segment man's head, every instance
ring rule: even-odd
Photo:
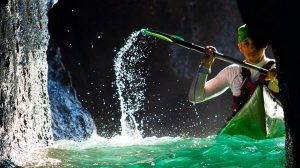
[[[246,62],[250,63],[251,64],[256,64],[260,62],[264,57],[265,55],[265,51],[266,47],[263,47],[259,49],[256,48],[251,38],[248,33],[247,27],[246,23],[238,28],[238,46],[240,50],[243,54],[245,58]]]

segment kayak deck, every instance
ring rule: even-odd
[[[283,109],[280,103],[268,90],[265,86],[261,87],[257,87],[257,88],[252,96],[248,101],[232,119],[220,130],[219,135],[225,134],[230,135],[244,135],[256,139],[273,138],[277,137],[281,137],[285,135],[285,129],[284,120]]]

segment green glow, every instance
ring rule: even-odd
[[[174,42],[174,39],[182,41],[183,41],[185,40],[181,37],[174,35],[172,35],[156,31],[155,32],[152,30],[147,29],[143,29],[141,30],[143,34],[152,36],[169,42]]]
[[[214,136],[206,138],[176,138],[172,137],[152,138],[147,138],[135,145],[115,145],[114,141],[102,138],[92,139],[82,142],[62,142],[56,145],[59,148],[50,148],[48,152],[48,157],[61,160],[58,164],[52,167],[105,167],[109,168],[114,167],[139,168],[162,167],[193,167],[197,168],[206,167],[247,167],[252,168],[256,167],[265,168],[274,168],[285,167],[286,160],[285,157],[285,137],[270,139],[256,140],[243,136],[223,136]],[[51,167],[50,164],[44,167]],[[133,140],[128,142],[135,142]]]

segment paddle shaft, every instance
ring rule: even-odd
[[[241,66],[248,69],[256,70],[265,75],[267,74],[268,70],[265,69],[248,63],[241,61],[238,60],[230,57],[218,52],[216,52],[215,55],[215,57],[226,62],[227,62],[240,65]],[[171,35],[160,32],[153,30],[150,31],[159,34],[161,34],[172,40],[175,43],[186,48],[194,50],[201,53],[205,53],[205,48],[201,46],[181,40]]]
[[[218,52],[216,52],[215,55],[215,57],[226,62],[233,63],[233,64],[237,64],[245,68],[259,71],[261,73],[266,75],[268,70],[265,69],[248,63],[235,59]],[[194,50],[198,52],[205,53],[205,48],[201,46],[196,45],[188,42],[175,39],[172,39],[175,43],[184,47],[190,49]]]

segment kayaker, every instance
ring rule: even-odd
[[[208,81],[207,80],[207,76],[211,71],[211,67],[215,59],[214,54],[217,51],[215,47],[211,46],[205,46],[205,55],[201,61],[197,72],[191,85],[189,93],[189,101],[195,104],[206,101],[219,95],[225,92],[230,87],[233,96],[232,115],[228,120],[233,117],[252,95],[258,85],[266,85],[277,98],[279,91],[277,76],[276,71],[275,60],[270,58],[266,57],[265,52],[267,46],[260,48],[256,48],[251,38],[247,32],[247,24],[238,27],[238,47],[240,51],[243,55],[245,59],[244,61],[251,64],[268,69],[267,75],[260,74],[258,71],[246,69],[236,64],[229,65],[219,72],[215,77]]]

